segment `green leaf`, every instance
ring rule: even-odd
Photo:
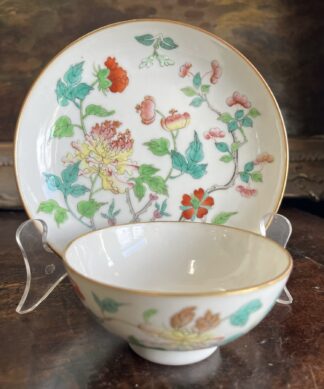
[[[198,107],[202,105],[200,104],[202,104],[204,100],[199,96],[195,97],[190,103],[191,106]]]
[[[61,172],[61,176],[64,183],[68,185],[70,185],[75,182],[76,182],[78,178],[80,161],[77,162],[69,165]]]
[[[180,153],[174,150],[172,150],[171,153],[172,166],[173,168],[182,172],[185,172],[187,168],[187,162],[184,156]]]
[[[110,111],[101,106],[93,104],[89,105],[88,105],[85,110],[85,116],[93,115],[95,116],[104,117],[113,115],[115,112],[114,110]]]
[[[240,173],[240,178],[242,182],[247,183],[249,182],[250,177],[249,173],[243,172],[244,173]]]
[[[220,151],[223,152],[228,152],[230,151],[229,148],[228,144],[224,142],[217,142],[219,143],[215,143],[216,148]]]
[[[144,164],[139,167],[139,175],[142,177],[151,176],[158,172],[160,170],[151,165],[145,164]]]
[[[58,103],[62,106],[67,106],[68,104],[67,92],[67,88],[66,84],[59,79],[57,82],[56,88],[55,90],[57,98]]]
[[[212,224],[221,225],[225,224],[230,218],[232,216],[237,214],[239,212],[221,212],[215,216],[212,220]]]
[[[205,175],[206,174],[207,164],[189,164],[189,165],[186,172],[191,175],[194,179],[199,179]]]
[[[250,173],[250,178],[251,176],[252,181],[257,182],[263,182],[263,176],[261,172],[260,171],[257,171]]]
[[[220,160],[221,161],[227,163],[231,162],[233,159],[234,158],[230,155],[225,155],[221,157]]]
[[[96,74],[98,82],[98,90],[101,91],[106,91],[112,84],[112,82],[108,79],[107,78],[110,73],[110,70],[106,68],[101,68],[103,69],[99,69]]]
[[[93,88],[93,87],[85,83],[81,83],[79,84],[71,90],[71,97],[73,100],[77,98],[78,99],[83,100],[90,92]]]
[[[228,130],[231,132],[236,130],[237,128],[238,130],[238,125],[236,121],[237,120],[233,120],[229,122],[228,125]]]
[[[167,206],[167,200],[166,199],[162,202],[161,207],[161,211],[162,215],[166,210]]]
[[[195,74],[193,78],[193,85],[196,89],[200,89],[199,88],[201,85],[202,80],[201,77],[200,73],[199,72]]]
[[[253,170],[254,166],[254,162],[249,162],[245,164],[244,167],[244,172],[251,172]]]
[[[242,126],[245,127],[253,127],[253,122],[251,118],[247,116],[245,116],[242,121]]]
[[[231,144],[231,150],[233,153],[237,151],[240,145],[240,143],[235,142]]]
[[[191,87],[185,87],[180,90],[186,95],[186,96],[191,97],[197,94],[197,92]]]
[[[253,118],[255,118],[261,115],[259,111],[255,108],[251,108],[247,114],[249,116]]]
[[[59,207],[54,211],[54,218],[58,226],[63,223],[68,219],[68,214],[66,209]]]
[[[243,326],[247,324],[250,314],[251,314],[257,311],[262,307],[262,302],[258,299],[256,299],[251,301],[243,306],[230,316],[229,320],[230,320],[231,325],[236,326]]]
[[[170,143],[168,139],[164,138],[161,138],[157,139],[153,139],[148,142],[144,143],[153,154],[157,156],[163,156],[169,154],[169,147]]]
[[[198,135],[196,131],[194,131],[194,139],[190,144],[186,151],[186,156],[189,162],[197,163],[202,161],[204,157],[203,147],[202,143],[199,139]]]
[[[146,178],[145,176],[144,182],[149,186],[150,190],[158,194],[160,194],[167,195],[168,194],[167,187],[167,186],[164,180],[161,176],[147,176]]]
[[[79,197],[85,194],[85,193],[91,191],[88,188],[83,185],[75,184],[76,185],[72,185],[69,189],[68,194],[72,195],[74,197]]]
[[[77,207],[78,212],[83,216],[88,218],[92,218],[102,205],[95,200],[93,199],[89,199],[91,200],[85,200],[78,202]]]
[[[220,115],[219,114],[218,120],[222,121],[222,122],[227,124],[228,123],[232,121],[234,119],[230,113],[225,112]]]
[[[178,45],[174,42],[172,38],[168,37],[165,37],[160,43],[160,47],[167,50],[172,50],[178,47]]]
[[[151,34],[143,34],[145,35],[135,36],[135,39],[140,43],[146,46],[150,46],[154,43],[155,39],[153,35]]]
[[[235,113],[235,119],[239,120],[243,118],[244,114],[244,110],[240,109],[242,110],[237,110]]]
[[[118,312],[119,307],[126,304],[117,302],[117,301],[113,299],[108,297],[101,299],[93,292],[92,293],[93,297],[95,301],[99,307],[103,312],[105,311],[109,313],[114,313]]]
[[[46,183],[49,190],[54,191],[59,190],[63,192],[63,184],[61,179],[57,176],[53,174],[48,173],[44,173]]]
[[[54,125],[54,129],[53,136],[59,138],[66,137],[70,137],[74,135],[73,126],[71,121],[69,117],[65,116],[60,116],[56,121]]]
[[[204,93],[209,93],[209,92],[211,85],[210,85],[205,84],[201,86],[201,92]]]
[[[141,180],[137,179],[135,181],[135,186],[134,184],[133,190],[135,195],[139,201],[144,197],[146,190],[146,189]]]
[[[58,203],[55,200],[51,199],[46,201],[41,202],[38,208],[37,212],[43,212],[49,214],[53,212],[53,210],[54,210],[59,207]]]
[[[73,65],[72,64],[66,73],[65,72],[64,79],[67,84],[72,86],[78,84],[81,80],[81,79],[83,68],[84,61],[80,62],[80,63]]]
[[[159,312],[155,309],[151,308],[152,309],[146,309],[148,310],[144,311],[143,316],[145,322],[149,322],[152,316],[156,315]]]

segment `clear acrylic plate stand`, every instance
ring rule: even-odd
[[[21,224],[17,230],[16,235],[16,239],[22,253],[26,269],[26,284],[24,292],[20,301],[16,309],[16,313],[23,314],[31,312],[38,307],[67,275],[62,259],[50,249],[47,243],[47,226],[44,221],[36,219],[31,219]],[[285,247],[290,237],[292,230],[291,224],[287,218],[279,214],[268,213],[260,221],[260,234],[273,240]],[[281,304],[291,304],[293,300],[291,295],[286,287],[277,302]]]

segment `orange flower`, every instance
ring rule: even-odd
[[[190,114],[186,112],[182,114],[178,114],[176,110],[170,110],[170,115],[162,119],[161,120],[161,126],[167,131],[175,131],[181,129],[182,129],[188,126],[190,122]]]
[[[183,196],[181,204],[182,204],[181,208],[183,212],[182,213],[182,217],[188,220],[194,221],[196,217],[203,218],[208,212],[210,207],[214,206],[214,199],[207,194],[202,188],[198,188],[200,189],[195,190],[192,196],[185,194]]]
[[[127,73],[123,68],[119,66],[114,57],[108,57],[105,63],[104,63],[106,67],[110,70],[110,72],[107,78],[112,82],[112,84],[109,88],[111,92],[116,93],[120,93],[124,91],[124,90],[127,86],[129,82],[129,77],[128,79]]]
[[[274,157],[270,154],[266,152],[263,152],[256,157],[255,164],[270,163],[272,163],[274,161]]]
[[[209,310],[207,310],[204,316],[198,318],[196,321],[195,325],[199,332],[204,332],[216,327],[220,322],[220,315],[218,314],[214,314]]]
[[[183,309],[171,317],[170,322],[172,328],[179,329],[187,325],[194,319],[196,307],[192,306]]]

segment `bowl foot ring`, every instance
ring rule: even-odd
[[[139,346],[131,344],[130,343],[130,347],[135,353],[143,358],[152,362],[164,365],[172,365],[174,366],[185,365],[199,362],[207,358],[216,351],[217,347],[213,347],[204,349],[187,351],[178,351],[158,350]]]

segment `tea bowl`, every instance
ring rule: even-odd
[[[169,365],[183,365],[198,362],[210,356],[218,347],[228,343],[245,334],[258,324],[270,311],[285,285],[292,268],[292,260],[288,252],[278,244],[257,234],[229,227],[187,222],[148,222],[115,226],[91,232],[72,241],[64,253],[64,263],[75,290],[83,303],[99,320],[107,330],[125,339],[136,353],[149,361]]]

